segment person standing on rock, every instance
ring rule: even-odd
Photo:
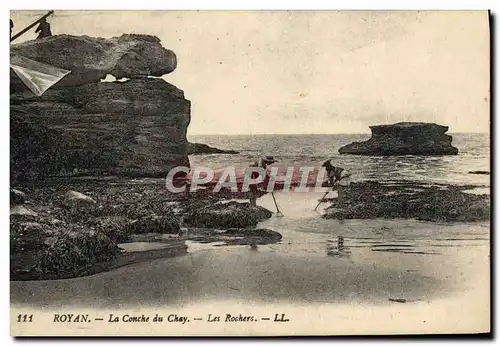
[[[328,160],[323,163],[322,167],[325,167],[327,173],[328,181],[328,185],[333,188],[336,183],[338,187],[337,207],[341,208],[345,202],[345,193],[350,184],[350,178],[351,174],[346,169],[332,165],[331,160]]]
[[[39,25],[35,31],[35,33],[38,33],[39,32],[37,39],[48,37],[52,36],[50,25],[44,17],[40,22]]]
[[[274,156],[265,156],[260,159],[260,160],[256,161],[251,165],[248,167],[258,167],[263,169],[266,170],[267,166],[268,166],[278,161],[274,160]],[[252,184],[249,186],[250,194],[250,205],[252,206],[256,206],[256,200],[258,196],[258,184]],[[252,180],[258,178],[258,174],[257,172],[253,172],[251,176]]]

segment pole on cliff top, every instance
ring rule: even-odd
[[[24,29],[19,32],[10,39],[10,42],[14,41],[16,39],[32,28],[36,25],[41,21],[49,16],[54,13],[53,9],[36,21],[28,26]]]

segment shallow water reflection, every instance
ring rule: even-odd
[[[483,246],[487,250],[489,246],[489,222],[467,223],[440,223],[401,219],[386,219],[364,220],[359,219],[347,220],[325,219],[321,218],[322,208],[316,213],[312,209],[321,193],[276,193],[276,198],[285,217],[281,218],[274,217],[259,224],[259,227],[272,229],[283,234],[282,243],[299,247],[299,243],[312,247],[316,241],[316,250],[325,249],[328,256],[348,258],[353,250],[368,250],[374,252],[389,252],[407,255],[440,255],[447,248],[459,247],[457,248]],[[266,195],[259,199],[259,204],[273,211],[273,202],[270,196]]]

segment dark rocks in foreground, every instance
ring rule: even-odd
[[[160,233],[176,234],[180,233],[180,227],[179,222],[175,216],[173,215],[158,216],[153,214],[141,218],[137,220],[134,220],[127,225],[126,229],[130,233],[134,234],[145,233],[151,233],[155,232]]]
[[[187,151],[188,155],[210,154],[239,154],[239,152],[238,151],[230,150],[226,150],[220,149],[213,147],[211,147],[205,144],[199,143],[188,143],[187,147]]]
[[[429,185],[403,181],[384,184],[372,181],[352,183],[346,192],[343,207],[336,208],[336,199],[324,218],[356,219],[389,218],[403,218],[408,219],[412,218],[422,220],[438,222],[460,221],[464,222],[485,221],[490,220],[490,195],[477,195],[463,192],[474,187],[468,186],[440,185],[435,184]]]
[[[10,258],[11,280],[34,280],[72,278],[91,274],[141,259],[185,254],[186,240],[201,242],[222,242],[228,245],[251,245],[276,243],[282,238],[278,232],[254,228],[259,221],[271,217],[272,212],[260,207],[253,208],[247,203],[230,202],[221,204],[222,197],[202,196],[198,198],[167,194],[163,184],[133,184],[129,181],[115,178],[94,180],[73,178],[50,180],[38,185],[27,184],[18,186],[28,197],[25,205],[15,205],[11,207],[10,224]],[[117,244],[143,240],[165,242],[169,248],[142,255],[123,252]]]
[[[401,122],[395,124],[387,125],[369,126],[372,132],[372,136],[369,140],[362,142],[354,142],[338,149],[340,154],[368,155],[377,156],[408,155],[424,155],[428,156],[447,155],[457,155],[459,150],[451,145],[452,137],[446,134],[448,127],[439,125],[433,123],[411,122]]]
[[[72,72],[60,81],[56,86],[72,86],[98,82],[109,73],[119,79],[123,77],[154,76],[160,77],[175,70],[177,63],[177,58],[173,51],[163,48],[160,39],[154,36],[133,34],[124,34],[118,37],[113,37],[108,39],[85,36],[57,35],[41,39],[27,41],[10,45],[11,52],[36,61],[71,71]],[[22,84],[14,84],[10,87],[22,86]]]
[[[258,206],[253,207],[248,203],[241,203],[233,201],[226,203],[220,202],[201,208],[196,208],[188,211],[184,217],[184,224],[194,227],[219,228],[234,228],[255,227],[259,222],[272,217],[272,212],[262,207]]]

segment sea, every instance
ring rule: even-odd
[[[332,159],[334,165],[346,168],[352,173],[352,181],[374,180],[379,181],[387,181],[408,180],[421,182],[463,185],[480,185],[482,193],[489,193],[490,175],[478,174],[470,174],[469,171],[485,171],[490,172],[490,135],[486,133],[457,133],[450,134],[453,138],[452,145],[459,149],[459,155],[441,156],[394,156],[386,157],[374,156],[340,155],[337,150],[344,145],[357,141],[362,141],[370,139],[370,134],[330,134],[278,135],[188,135],[188,141],[207,144],[220,149],[235,150],[240,154],[225,154],[191,155],[189,159],[192,167],[200,167],[221,168],[233,165],[237,167],[247,166],[263,155],[274,155],[279,162],[285,165],[295,165],[320,166],[326,159]]]

